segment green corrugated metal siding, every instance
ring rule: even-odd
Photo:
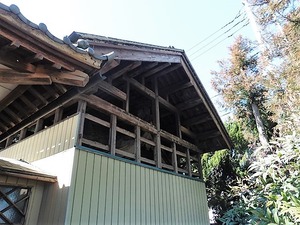
[[[69,202],[66,219],[66,225],[72,225],[79,224],[84,225],[107,224],[148,224],[163,225],[170,224],[174,225],[178,224],[191,225],[195,224],[200,225],[209,225],[207,201],[204,183],[190,179],[128,163],[97,154],[79,150],[76,150],[73,170],[72,181],[69,194]]]
[[[75,135],[77,131],[77,127],[79,115],[75,115],[51,127],[44,130],[35,135],[29,137],[7,148],[0,152],[0,156],[5,157],[18,159],[22,159],[26,161],[31,162],[45,158],[67,149],[74,147],[75,141]]]
[[[38,181],[26,179],[24,178],[19,178],[10,176],[0,175],[0,184],[3,185],[21,186],[26,187],[31,187],[31,191],[29,201],[28,207],[26,215],[26,220],[25,224],[36,225],[38,225],[38,218],[42,197],[43,193],[44,183]]]

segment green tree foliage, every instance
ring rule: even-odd
[[[256,157],[257,161],[253,162],[250,168],[252,174],[250,178],[252,184],[248,186],[248,190],[241,191],[242,195],[239,202],[232,207],[229,211],[227,211],[221,220],[225,224],[250,224],[269,225],[278,224],[293,225],[300,224],[300,166],[299,162],[300,158],[300,136],[296,134],[288,135],[283,138],[278,138],[270,143],[269,147],[264,147],[256,150]]]
[[[262,33],[265,43],[265,51],[260,54],[260,61],[264,63],[257,66],[263,74],[263,79],[259,81],[265,89],[263,106],[265,110],[273,113],[268,114],[277,123],[276,130],[269,144],[256,149],[250,160],[250,170],[245,175],[243,180],[237,185],[231,188],[240,193],[240,197],[224,215],[220,220],[225,224],[242,224],[273,225],[278,224],[295,225],[300,224],[300,134],[300,60],[300,2],[291,0],[249,0],[253,7],[254,13],[257,17],[258,21],[262,27]]]
[[[230,150],[223,150],[212,153],[208,153],[204,154],[202,158],[203,176],[206,183],[209,207],[212,208],[217,218],[221,217],[235,202],[239,200],[239,194],[236,190],[231,188],[232,186],[236,186],[241,177],[245,177],[249,163],[248,157],[249,151],[249,144],[243,137],[241,125],[237,122],[231,122],[226,124],[227,129],[230,136],[232,140],[235,145],[235,149]]]
[[[266,89],[264,82],[265,78],[260,71],[258,64],[258,53],[254,43],[247,39],[239,36],[234,43],[229,49],[230,53],[229,59],[220,61],[219,62],[220,71],[212,71],[213,78],[212,81],[213,88],[220,94],[223,100],[225,108],[229,109],[246,125],[244,129],[249,131],[249,138],[252,134],[252,140],[256,141],[257,135],[251,131],[256,130],[261,144],[266,144],[268,139],[267,131],[269,130],[270,126],[268,119],[268,113],[264,106]]]

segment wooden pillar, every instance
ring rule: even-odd
[[[176,132],[178,137],[181,138],[182,138],[181,125],[180,117],[179,113],[176,113]]]
[[[54,123],[55,124],[59,122],[62,118],[63,110],[62,108],[59,108],[55,110]]]
[[[141,139],[140,141],[141,133],[140,128],[141,127],[137,126],[135,128],[135,157],[136,161],[140,163],[141,161]]]
[[[125,108],[126,112],[129,112],[130,96],[130,84],[128,80],[126,83],[126,99]]]
[[[161,151],[161,138],[159,133],[160,131],[160,115],[159,98],[158,87],[157,78],[154,78],[154,82],[155,98],[155,105],[154,103],[155,109],[155,125],[158,132],[155,137],[155,159],[156,165],[158,168],[162,168],[161,162],[162,164]]]
[[[43,121],[44,121],[43,118],[39,118],[41,119],[38,119],[35,127],[34,133],[36,133],[40,131],[41,129],[42,131]]]
[[[78,102],[78,106],[77,111],[79,114],[79,127],[77,136],[77,140],[76,145],[82,145],[82,141],[84,129],[85,116],[87,104],[85,101],[81,100]]]
[[[5,148],[6,148],[11,145],[13,140],[13,136],[11,136],[7,138],[6,141]]]
[[[110,124],[109,141],[109,150],[112,155],[115,155],[116,147],[116,131],[117,123],[117,119],[116,115],[112,114],[111,115],[110,120]]]
[[[26,127],[21,130],[19,140],[21,140],[25,138],[26,136],[27,131],[27,127]]]
[[[178,173],[178,167],[177,160],[177,156],[176,143],[173,142],[172,145],[172,151],[173,149],[172,156],[172,163],[174,170],[175,173]]]
[[[186,162],[188,174],[190,176],[192,176],[191,165],[190,150],[188,149],[186,149],[186,157],[187,155],[186,160],[187,164]]]
[[[203,179],[202,162],[201,164],[201,162],[202,154],[200,153],[198,153],[198,158],[197,156],[198,160],[198,166],[199,178],[202,179]]]

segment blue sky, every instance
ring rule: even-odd
[[[38,24],[42,22],[46,24],[51,33],[60,38],[71,33],[73,31],[77,31],[158,45],[165,46],[173,46],[177,48],[186,50],[194,68],[205,87],[212,98],[215,94],[211,89],[210,82],[211,78],[210,71],[218,69],[216,61],[227,57],[228,51],[228,46],[233,43],[234,39],[237,35],[242,34],[253,39],[254,35],[249,25],[237,32],[231,38],[225,38],[241,28],[245,21],[239,24],[234,28],[226,33],[234,24],[241,20],[242,15],[224,29],[220,30],[221,27],[233,20],[238,13],[243,7],[242,0],[231,0],[227,1],[221,0],[212,1],[196,0],[107,0],[87,0],[83,1],[75,0],[53,0],[49,1],[35,0],[1,0],[2,3],[7,5],[16,4],[20,9],[22,14],[34,23]],[[201,41],[218,30],[220,31],[208,39],[191,50],[187,51]]]

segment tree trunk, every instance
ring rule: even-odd
[[[264,127],[258,107],[256,103],[252,103],[251,105],[254,117],[255,117],[256,126],[258,131],[259,137],[260,142],[262,146],[264,146],[268,145],[268,140]]]

